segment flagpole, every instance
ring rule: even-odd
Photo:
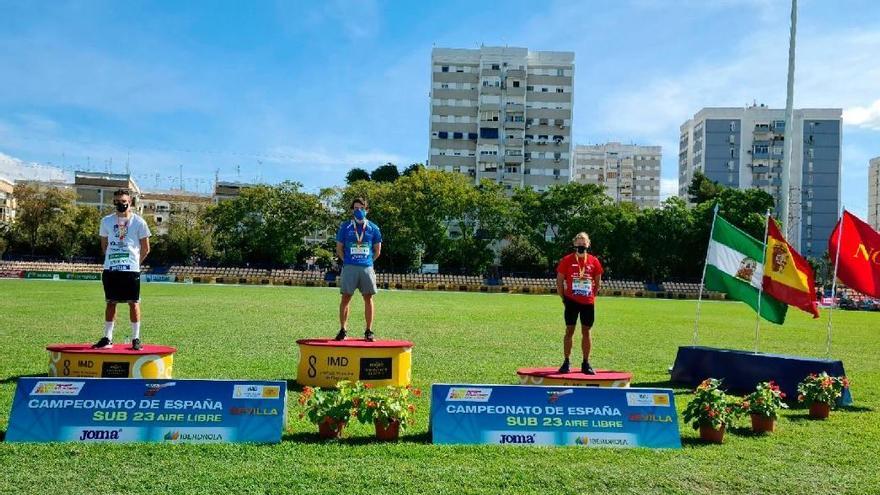
[[[698,300],[693,334],[692,345],[696,346],[698,338],[698,325],[701,309],[701,303],[704,283],[706,274],[708,255],[708,250],[712,240],[715,225],[719,209],[719,205],[716,201],[713,211],[713,217],[710,229],[709,245],[707,245],[707,249],[706,256],[704,260],[704,267],[698,293]]]
[[[765,232],[763,238],[763,257],[762,280],[759,288],[757,304],[757,311],[755,329],[755,354],[759,353],[759,328],[761,316],[761,308],[763,289],[763,271],[766,267],[766,260],[767,240],[770,217],[770,209],[767,209],[765,216]]]
[[[832,286],[831,299],[832,303],[829,309],[829,316],[827,328],[826,349],[826,357],[831,358],[832,332],[832,321],[836,288],[837,274],[841,248],[841,242],[844,222],[843,221],[843,216],[846,210],[844,206],[840,217],[837,244],[837,251],[835,257],[834,271],[832,281]]]

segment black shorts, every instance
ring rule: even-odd
[[[140,298],[140,272],[119,271],[103,270],[102,279],[106,302],[139,302]]]
[[[582,326],[593,327],[595,316],[595,309],[593,304],[583,304],[564,297],[564,304],[565,308],[564,313],[564,319],[567,326],[576,325],[579,316]]]

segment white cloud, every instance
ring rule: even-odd
[[[56,167],[29,162],[27,162],[0,152],[0,177],[13,182],[17,180],[65,181],[70,178],[60,169]]]
[[[670,197],[677,196],[679,186],[678,179],[673,179],[661,178],[660,196],[660,200],[662,201]]]
[[[845,109],[843,113],[843,119],[845,124],[880,131],[880,98],[869,105],[865,106],[856,106]]]

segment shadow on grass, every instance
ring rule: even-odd
[[[290,380],[286,380],[287,391],[290,392],[295,392],[299,393],[303,390],[303,386],[298,383],[295,379],[288,379]]]
[[[674,383],[669,380],[660,380],[662,381],[644,382],[637,382],[631,383],[630,387],[645,388],[664,388],[673,389],[675,395],[690,393],[692,389],[683,385]]]
[[[7,377],[1,380],[0,379],[0,384],[17,383],[20,378],[31,378],[42,377],[46,377],[49,375],[46,373],[41,373],[37,374],[20,375]]]
[[[372,437],[355,437],[330,440],[320,438],[317,432],[298,432],[296,433],[287,433],[282,436],[282,442],[292,442],[310,444],[323,444],[327,443],[351,446],[386,444],[403,444],[407,443],[418,444],[431,444],[431,437],[430,433],[426,432],[410,435],[403,435],[396,441],[380,441]]]
[[[734,427],[726,429],[728,433],[741,437],[749,437],[756,438],[767,437],[772,433],[756,432],[749,427]]]
[[[694,448],[703,447],[707,447],[720,446],[720,444],[713,443],[702,440],[698,437],[684,437],[680,440],[683,447],[696,447]]]

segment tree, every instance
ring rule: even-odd
[[[182,263],[191,265],[196,264],[198,260],[210,259],[214,254],[213,235],[211,226],[206,220],[207,207],[199,205],[195,207],[176,206],[168,219],[168,228],[167,233],[156,238],[151,253],[151,258],[158,262],[169,263]]]
[[[414,173],[418,172],[420,170],[425,168],[423,164],[419,163],[414,163],[409,166],[403,171],[402,175],[407,176],[411,175]]]
[[[308,233],[316,230],[330,228],[330,215],[319,202],[317,196],[300,191],[301,183],[285,182],[276,186],[261,185],[243,190],[238,197],[209,208],[206,218],[213,228],[215,245],[222,260],[228,263],[239,264],[246,262],[277,265],[290,265],[296,261],[301,250],[305,247],[304,238]]]
[[[514,235],[508,240],[508,244],[502,248],[500,255],[502,268],[506,274],[517,274],[540,275],[546,274],[548,263],[546,259],[540,251],[528,241],[526,237],[518,235]]]
[[[17,204],[16,217],[13,228],[17,237],[33,255],[37,252],[41,239],[50,228],[51,224],[74,206],[75,194],[72,190],[51,187],[45,188],[20,183],[15,186],[13,194]]]
[[[370,174],[371,180],[378,182],[395,182],[400,176],[397,166],[389,162],[377,168]]]
[[[101,256],[99,230],[102,217],[102,212],[91,206],[76,205],[62,210],[52,221],[44,226],[40,238],[39,248],[42,252],[59,256],[67,261],[78,256],[85,256],[97,258]]]
[[[565,254],[570,251],[572,238],[580,231],[586,231],[591,237],[593,252],[603,254],[608,252],[603,243],[615,235],[613,225],[607,216],[615,208],[601,186],[575,183],[551,186],[547,191],[539,192],[529,188],[518,188],[513,195],[516,231],[525,236],[543,255],[547,261],[549,270]]]
[[[370,174],[365,169],[356,167],[349,170],[346,176],[346,183],[350,185],[358,181],[367,181],[371,180]]]
[[[702,203],[714,199],[720,192],[723,187],[717,182],[711,180],[700,171],[695,171],[691,183],[688,187],[688,193],[690,202],[694,204]]]

